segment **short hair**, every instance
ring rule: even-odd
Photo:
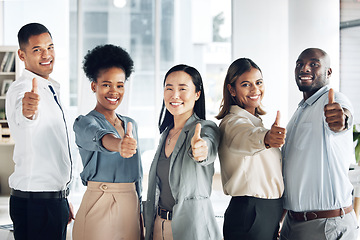
[[[308,48],[304,50],[303,50],[299,56],[305,53],[309,52],[313,53],[318,52],[320,52],[323,57],[325,65],[324,65],[326,69],[330,68],[331,63],[330,58],[330,57],[327,52],[319,48]]]
[[[98,45],[93,49],[88,51],[84,58],[83,65],[83,69],[86,75],[91,82],[96,82],[99,74],[101,70],[105,70],[114,67],[120,68],[124,71],[126,79],[127,80],[133,71],[134,64],[132,59],[128,53],[121,47],[110,44],[104,45]]]
[[[195,91],[197,92],[201,91],[199,98],[195,103],[194,108],[194,112],[199,118],[204,120],[206,119],[205,106],[205,96],[202,78],[199,72],[193,67],[184,64],[180,64],[171,68],[166,74],[164,78],[164,86],[168,76],[172,73],[178,71],[182,71],[190,75],[191,79],[195,86]],[[158,125],[160,133],[161,133],[169,126],[173,124],[173,115],[167,110],[165,106],[165,102],[163,101],[162,107],[159,118],[159,122]]]
[[[235,88],[235,83],[239,76],[241,76],[243,73],[248,72],[253,68],[259,70],[261,74],[262,73],[260,68],[251,59],[247,58],[240,58],[236,60],[229,66],[225,79],[223,89],[223,97],[222,102],[220,107],[220,111],[216,118],[220,120],[221,119],[225,117],[229,112],[232,105],[238,105],[238,106],[243,108],[243,107],[239,105],[239,104],[230,93],[227,86],[229,84],[233,87]],[[262,109],[261,105],[255,109],[255,114],[262,115],[264,115],[266,112]]]
[[[48,33],[52,38],[50,31],[43,25],[39,23],[31,23],[24,25],[19,31],[17,36],[20,49],[24,50],[25,45],[27,45],[31,36],[38,35],[45,33]]]

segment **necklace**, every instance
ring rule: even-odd
[[[183,129],[181,127],[176,133],[171,136],[168,136],[167,146],[168,145],[170,145],[171,139],[176,135]]]
[[[114,126],[116,126],[118,118],[117,116],[116,116],[112,124]],[[111,123],[113,121],[107,120]]]

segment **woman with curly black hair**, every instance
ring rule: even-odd
[[[73,128],[75,132],[76,141],[82,160],[84,168],[80,175],[83,183],[87,188],[76,216],[73,229],[73,240],[85,239],[89,240],[94,239],[143,239],[143,225],[140,211],[142,168],[139,149],[137,145],[137,127],[135,121],[128,117],[117,114],[115,111],[123,99],[125,88],[125,82],[133,71],[133,61],[127,52],[120,47],[108,44],[99,46],[88,52],[84,59],[83,68],[86,75],[91,82],[91,89],[95,93],[97,101],[95,108],[85,116],[80,115],[75,121]]]

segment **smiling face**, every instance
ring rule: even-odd
[[[306,99],[311,96],[317,91],[321,88],[329,83],[329,78],[332,71],[330,67],[329,59],[326,53],[325,53],[319,49],[307,49],[301,53],[296,62],[295,73],[295,79],[298,87],[300,91],[304,92],[304,98]]]
[[[91,87],[93,92],[95,92],[97,100],[97,104],[95,110],[106,115],[106,112],[113,111],[119,106],[123,98],[124,93],[125,77],[125,73],[121,68],[114,67],[100,71],[97,78],[97,82],[91,82]]]
[[[174,116],[174,119],[182,117],[185,119],[187,119],[193,114],[194,110],[195,101],[199,99],[201,91],[196,92],[196,88],[194,84],[190,75],[182,71],[176,71],[169,74],[166,79],[165,83],[164,94],[164,100],[165,106],[170,113]]]
[[[48,80],[50,74],[53,70],[55,60],[55,56],[54,45],[51,37],[49,33],[43,33],[39,35],[34,35],[30,37],[27,44],[23,48],[18,50],[19,57],[24,63],[26,69]]]
[[[262,74],[258,69],[252,67],[250,71],[244,73],[238,77],[233,86],[229,84],[227,86],[231,96],[235,98],[237,104],[249,112],[255,115],[255,109],[261,105],[261,101],[264,95],[265,87],[264,89]]]

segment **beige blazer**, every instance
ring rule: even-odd
[[[284,190],[284,186],[282,174],[282,159],[280,150],[277,148],[272,148],[266,149],[264,143],[264,138],[268,129],[264,128],[262,120],[243,109],[238,106],[233,105],[230,110],[229,114],[225,116],[220,124],[221,140],[219,151],[219,157],[221,169],[221,174],[224,193],[233,196],[251,196],[259,198],[272,199],[276,199],[281,197]]]

